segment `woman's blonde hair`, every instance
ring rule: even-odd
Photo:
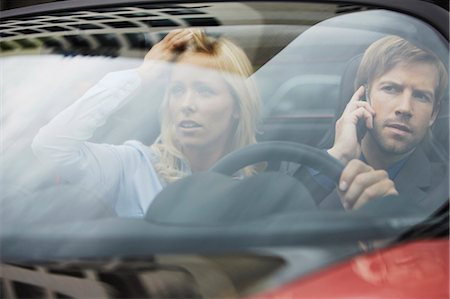
[[[248,145],[256,143],[255,133],[260,120],[260,99],[254,82],[249,78],[253,71],[251,63],[243,50],[238,46],[229,40],[224,38],[214,38],[206,35],[205,31],[198,29],[191,29],[193,36],[189,43],[178,55],[179,57],[193,53],[199,53],[207,55],[213,59],[218,70],[227,84],[234,99],[239,116],[236,120],[235,130],[230,149],[232,151]],[[175,128],[171,120],[168,105],[168,97],[167,94],[162,104],[161,132],[155,143],[151,147],[158,158],[154,166],[159,175],[169,183],[187,175],[182,168],[182,164],[190,165],[186,158],[182,153],[176,139]],[[246,167],[243,171],[244,175],[252,175],[255,171],[255,167]]]

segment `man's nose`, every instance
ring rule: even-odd
[[[413,99],[412,92],[405,90],[396,100],[397,103],[396,108],[396,112],[395,110],[396,115],[408,118],[411,118],[413,114]]]
[[[191,113],[195,111],[196,111],[196,107],[195,94],[192,89],[188,89],[184,95],[181,106],[183,112],[186,113]]]

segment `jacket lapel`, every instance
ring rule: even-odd
[[[395,186],[399,193],[408,198],[410,198],[417,202],[424,200],[426,194],[425,190],[431,186],[432,178],[432,171],[430,162],[421,148],[419,146],[407,159],[407,160],[400,171],[394,179]]]
[[[394,179],[395,186],[398,192],[407,198],[410,198],[416,202],[421,202],[426,196],[425,190],[431,186],[432,178],[432,168],[430,163],[423,150],[419,147],[409,156],[397,175]],[[324,199],[319,205],[320,208],[325,209],[343,209],[337,190],[335,189],[327,196]]]

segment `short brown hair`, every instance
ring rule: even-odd
[[[407,64],[420,63],[428,63],[434,66],[438,73],[439,79],[438,84],[435,89],[435,99],[433,109],[436,109],[439,105],[442,97],[445,95],[448,82],[448,74],[446,69],[440,59],[430,52],[425,50],[398,36],[387,36],[376,41],[369,46],[365,52],[360,65],[358,69],[355,81],[355,89],[364,84],[370,83],[395,67],[398,63],[402,62]]]

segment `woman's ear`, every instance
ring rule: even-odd
[[[232,118],[235,119],[239,119],[240,117],[240,110],[237,104],[235,104],[233,108]]]

